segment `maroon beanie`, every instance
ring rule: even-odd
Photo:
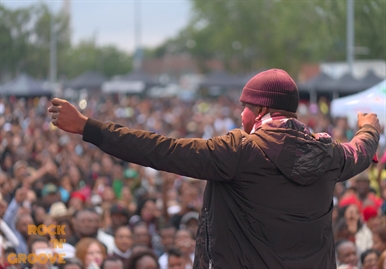
[[[296,85],[293,79],[289,75],[288,73],[283,70],[277,69],[271,69],[255,75],[252,79],[250,79],[243,89],[240,99],[240,102],[261,106],[294,112],[296,112],[299,101],[299,93]]]

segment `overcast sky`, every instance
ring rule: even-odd
[[[79,40],[89,38],[96,35],[97,44],[102,45],[109,44],[113,44],[124,50],[131,52],[135,46],[135,19],[136,1],[132,0],[71,0],[71,16],[72,40],[76,44]],[[189,0],[140,0],[141,28],[141,44],[147,47],[154,47],[160,44],[165,40],[176,35],[188,23],[190,16],[190,5]],[[62,6],[63,0],[0,0],[2,4],[9,8],[16,8],[28,6],[35,3],[44,2],[48,3],[54,10],[58,11]]]

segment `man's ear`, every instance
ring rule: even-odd
[[[260,107],[258,112],[258,116],[255,119],[255,121],[258,121],[268,113],[269,113],[269,109],[266,107]]]

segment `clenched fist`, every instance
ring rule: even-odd
[[[48,112],[53,113],[51,114],[52,120],[52,124],[57,127],[67,132],[79,134],[83,134],[83,130],[88,118],[81,114],[76,107],[71,104],[67,101],[62,99],[54,98],[52,101],[52,106],[48,107]]]
[[[361,128],[365,125],[368,124],[373,126],[378,132],[379,133],[381,133],[381,129],[379,121],[376,114],[373,113],[365,114],[358,112],[358,127]]]

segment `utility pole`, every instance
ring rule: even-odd
[[[135,42],[135,46],[134,65],[134,69],[139,71],[142,67],[142,57],[141,38],[141,5],[140,0],[138,0],[134,2],[135,7],[134,8],[135,28],[135,39],[134,37]]]
[[[56,27],[55,21],[54,8],[53,9],[51,5],[51,17],[50,24],[51,29],[50,36],[50,78],[51,85],[52,84],[56,83],[57,77],[57,56]]]
[[[349,72],[352,76],[353,73],[354,59],[355,42],[354,29],[354,0],[346,0],[347,2],[347,53],[347,63],[349,67]]]

